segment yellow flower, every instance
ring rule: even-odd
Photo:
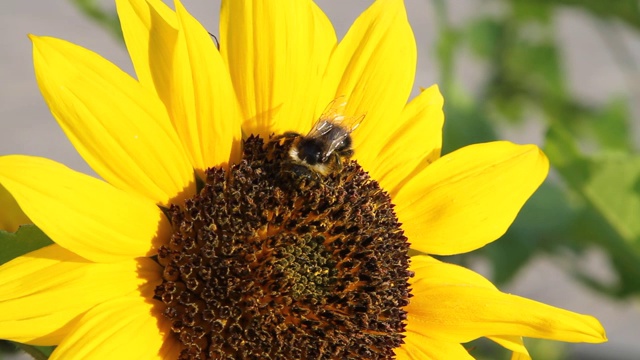
[[[54,116],[81,155],[105,181],[88,176],[46,159],[26,156],[0,156],[0,183],[12,194],[29,218],[57,243],[18,258],[0,267],[0,338],[38,345],[58,344],[52,359],[153,358],[168,359],[199,354],[206,356],[271,353],[276,358],[316,357],[320,352],[338,359],[353,357],[413,359],[473,359],[462,344],[484,336],[515,352],[513,357],[528,357],[520,336],[579,342],[605,342],[604,330],[596,319],[500,292],[475,272],[425,256],[414,256],[407,272],[406,237],[412,248],[428,254],[448,255],[472,251],[500,237],[547,174],[549,162],[536,146],[499,142],[471,145],[440,158],[443,98],[433,85],[407,104],[416,69],[416,44],[401,0],[378,0],[358,18],[340,44],[328,19],[310,0],[224,0],[222,4],[219,52],[206,30],[176,1],[174,13],[159,0],[116,0],[124,36],[138,79],[133,79],[97,54],[59,39],[32,36],[37,82]],[[300,190],[298,199],[286,197],[299,191],[278,183],[271,171],[278,162],[266,156],[287,156],[281,149],[265,156],[258,139],[290,131],[306,133],[327,105],[337,98],[345,99],[344,115],[367,117],[353,134],[355,160],[390,195],[401,229],[387,197],[354,162],[344,165],[349,176],[333,175],[328,180],[340,185]],[[319,216],[327,200],[342,206],[327,216]],[[365,228],[368,221],[388,224],[373,232]],[[389,248],[390,254],[368,251],[370,244]],[[218,259],[207,268],[199,265],[208,255]],[[287,211],[307,214],[295,220]],[[395,259],[399,267],[379,266]],[[287,284],[294,279],[317,282]],[[343,244],[330,254],[328,247]],[[342,272],[338,289],[336,272]]]

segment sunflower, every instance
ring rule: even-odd
[[[0,338],[37,345],[58,345],[51,358],[280,358],[324,358],[473,359],[463,344],[484,336],[513,351],[515,357],[528,358],[520,336],[579,342],[605,342],[604,330],[596,319],[501,292],[475,272],[422,255],[408,258],[409,247],[425,254],[448,255],[472,251],[500,237],[547,174],[549,162],[536,146],[497,142],[473,145],[440,157],[443,99],[434,85],[407,103],[417,66],[415,43],[402,0],[378,0],[362,14],[339,44],[330,21],[311,0],[228,0],[222,1],[219,50],[208,32],[175,0],[175,12],[158,0],[116,0],[117,9],[137,80],[96,54],[60,39],[32,36],[36,80],[53,115],[81,155],[103,180],[84,175],[45,158],[14,155],[0,157],[0,180],[28,217],[56,243],[15,259],[0,267]],[[293,145],[338,98],[344,117],[366,117],[351,135],[355,156],[327,176],[308,176],[313,170],[289,160]]]

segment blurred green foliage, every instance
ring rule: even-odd
[[[623,297],[640,294],[640,157],[632,137],[632,117],[629,109],[630,99],[612,93],[601,106],[575,99],[568,88],[565,63],[556,38],[555,19],[559,11],[581,11],[592,18],[594,27],[606,37],[613,26],[623,23],[634,32],[640,30],[640,10],[638,1],[562,0],[555,1],[499,0],[481,2],[486,6],[493,5],[498,11],[479,15],[456,27],[449,22],[448,3],[443,0],[433,0],[440,35],[436,53],[443,81],[441,85],[446,101],[445,112],[449,120],[445,126],[445,152],[476,142],[499,139],[499,130],[526,122],[539,122],[535,125],[544,131],[544,148],[552,167],[550,178],[530,200],[503,240],[493,243],[480,251],[460,258],[461,263],[477,256],[486,256],[492,261],[494,279],[498,284],[508,282],[536,253],[543,252],[575,256],[564,256],[563,263],[584,284],[611,297]],[[486,66],[489,74],[479,88],[478,96],[464,91],[455,67],[463,50],[471,51],[477,61]],[[578,265],[580,254],[592,246],[603,250],[617,275],[615,283],[603,283],[582,270]],[[618,54],[622,59],[628,54]]]
[[[123,41],[123,37],[119,20],[113,4],[113,2],[109,8],[104,7],[104,1],[96,0],[70,0],[71,3],[86,16],[95,22],[95,23],[103,28],[112,35]]]
[[[635,0],[604,1],[600,0],[494,0],[476,2],[477,9],[489,8],[494,11],[478,11],[474,17],[459,25],[451,23],[447,0],[433,0],[439,34],[435,56],[439,65],[446,117],[444,147],[445,153],[469,144],[505,138],[499,135],[503,129],[524,129],[523,122],[544,134],[543,147],[551,163],[551,175],[529,201],[504,237],[476,252],[455,257],[456,262],[467,264],[479,257],[490,260],[492,278],[499,286],[509,282],[532,258],[541,253],[553,254],[552,259],[562,259],[562,266],[583,284],[611,298],[622,298],[640,295],[640,158],[638,144],[634,143],[630,105],[634,99],[616,94],[604,94],[601,105],[585,102],[570,93],[566,71],[569,65],[562,57],[555,21],[560,12],[577,12],[589,19],[596,33],[601,35],[621,70],[638,72],[638,68],[616,29],[623,25],[637,37],[640,30],[640,3]],[[581,266],[582,254],[595,247],[605,254],[616,276],[614,282],[602,282]],[[486,77],[473,93],[463,88],[464,81],[456,68],[461,58],[470,53],[487,71]],[[567,348],[550,342],[530,342],[528,346],[534,358],[563,359],[568,357]],[[500,351],[481,342],[474,356],[495,359]]]
[[[34,225],[22,225],[14,234],[0,229],[0,265],[1,265],[17,257],[49,245],[54,244],[39,228]]]

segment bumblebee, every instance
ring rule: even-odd
[[[288,140],[290,143],[287,162],[284,170],[306,178],[324,176],[341,171],[343,162],[351,158],[354,153],[352,146],[353,142],[350,134],[358,127],[364,118],[364,115],[357,117],[349,117],[341,114],[346,102],[338,103],[335,99],[318,119],[306,136],[295,132],[288,132],[276,137],[271,141]]]

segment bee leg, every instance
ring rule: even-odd
[[[267,143],[267,147],[271,147],[271,148],[277,145],[278,145],[282,146],[287,140],[292,141],[291,139],[295,139],[297,137],[301,137],[301,135],[297,133],[288,131],[282,134],[276,135],[272,134],[269,136],[269,140]]]
[[[352,149],[347,149],[340,151],[339,156],[347,159],[351,158],[354,154],[354,150]]]
[[[343,168],[342,156],[339,155],[334,153],[333,155],[335,158],[335,160],[333,168],[331,172],[335,173],[341,171]]]
[[[320,174],[319,174],[308,167],[304,165],[299,164],[292,162],[288,162],[283,166],[282,170],[282,174],[286,175],[289,180],[299,185],[309,184],[320,184],[322,181]]]
[[[302,135],[298,133],[290,131],[287,131],[287,132],[277,135],[274,136],[273,133],[270,137],[270,141],[277,141],[281,139],[288,139],[297,137],[301,137]]]
[[[302,138],[300,134],[293,132],[286,132],[279,135],[270,135],[270,140],[266,143],[265,148],[267,151],[267,157],[269,160],[273,160],[277,158],[281,158],[282,159],[288,156],[286,154],[288,150],[297,139]]]

